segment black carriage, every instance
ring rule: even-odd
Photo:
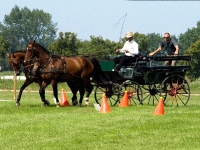
[[[144,54],[140,54],[131,62],[122,68],[119,73],[115,71],[103,71],[107,76],[111,82],[111,87],[112,85],[111,91],[107,86],[103,87],[99,85],[96,85],[94,96],[97,103],[100,103],[101,97],[105,93],[110,105],[115,105],[119,103],[126,90],[129,96],[130,103],[137,104],[142,104],[146,103],[155,105],[154,104],[159,101],[160,97],[164,98],[165,105],[170,105],[174,103],[177,105],[180,104],[185,106],[188,102],[190,97],[190,88],[187,80],[185,79],[186,71],[191,68],[190,63],[191,59],[190,56],[158,56],[150,57]],[[164,62],[169,60],[177,60],[177,66],[164,66]]]

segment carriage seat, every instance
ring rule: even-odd
[[[128,67],[128,66],[133,67],[145,67],[146,66],[146,62],[144,62],[144,60],[137,59],[139,60],[135,59],[137,60],[132,60],[123,66]]]
[[[129,66],[132,67],[145,67],[146,65],[145,57],[135,56],[134,58],[133,56],[133,59],[123,66],[127,67]]]
[[[129,66],[133,67],[142,66],[146,66],[146,61],[145,61],[147,56],[147,52],[141,52],[137,55],[134,56],[136,57],[132,57],[134,58],[130,61],[125,65],[124,64],[125,67]],[[120,60],[122,57],[122,56],[118,57],[117,57],[113,59],[113,60],[115,64],[118,64]]]

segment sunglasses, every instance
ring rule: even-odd
[[[168,37],[163,37],[166,38],[170,38]]]

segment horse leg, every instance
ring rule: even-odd
[[[33,82],[31,81],[26,79],[24,83],[21,87],[18,95],[17,100],[15,105],[18,106],[20,106],[20,102],[23,90],[29,85]]]
[[[60,103],[59,104],[58,93],[57,82],[52,82],[51,85],[52,83],[53,93],[56,100],[56,106],[59,107]]]
[[[50,102],[49,101],[45,99],[45,88],[50,84],[43,81],[42,85],[40,87],[39,92],[41,99],[43,103],[42,102],[42,107],[46,105],[49,106],[50,104]]]
[[[81,86],[80,84],[79,89],[80,97],[79,102],[79,106],[83,105],[82,104],[82,101],[85,93],[85,89],[83,85]]]
[[[89,97],[93,89],[92,83],[91,85],[90,83],[86,86],[85,87],[85,88],[87,92],[85,99],[85,106],[89,106]]]
[[[69,81],[67,83],[71,90],[73,94],[72,99],[72,104],[75,106],[78,104],[77,97],[76,95],[78,91],[78,89],[74,84],[76,83]]]

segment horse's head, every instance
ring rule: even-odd
[[[40,60],[45,58],[49,58],[50,54],[51,53],[42,46],[34,41],[32,42],[30,42],[26,48],[26,52],[25,56],[24,63],[27,63],[31,61],[31,59],[38,59]]]
[[[9,62],[9,63],[12,67],[14,71],[14,72],[17,76],[20,75],[20,74],[22,70],[21,69],[21,65],[23,61],[25,56],[25,52],[17,52],[16,54],[16,52],[12,54],[7,54],[7,55]]]
[[[35,52],[36,49],[34,45],[35,44],[35,40],[34,42],[30,42],[26,48],[26,52],[24,60],[24,63],[26,63],[30,62],[33,57],[35,57],[36,53],[35,54],[36,50]]]

